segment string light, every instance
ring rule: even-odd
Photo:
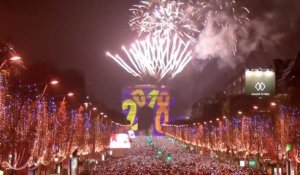
[[[111,133],[118,131],[124,131],[129,126],[114,122],[113,126],[107,122],[103,122],[103,118],[99,121],[93,123],[92,116],[86,109],[82,107],[78,110],[67,109],[66,101],[63,101],[58,104],[53,97],[39,99],[37,94],[34,99],[27,97],[22,101],[25,98],[18,93],[10,95],[7,89],[7,85],[2,76],[0,76],[0,128],[1,132],[0,145],[2,150],[5,150],[2,157],[8,157],[8,160],[2,159],[1,166],[8,171],[9,169],[18,171],[27,168],[32,171],[42,165],[46,166],[57,159],[57,162],[63,162],[77,147],[82,155],[86,155],[92,152],[92,147],[87,140],[91,138],[91,133],[96,132],[95,138],[96,142],[95,151],[97,152],[102,151],[106,147]],[[31,93],[37,93],[36,85],[28,85],[26,90]],[[10,145],[16,145],[17,149],[13,149]],[[19,145],[30,145],[25,147]],[[108,118],[104,120],[110,120]]]
[[[260,157],[271,154],[276,155],[285,153],[283,149],[278,153],[278,149],[274,148],[274,141],[281,145],[281,147],[285,147],[285,145],[292,143],[292,140],[295,139],[299,122],[300,111],[299,108],[282,105],[279,107],[278,116],[274,118],[274,116],[270,113],[260,113],[246,117],[246,113],[242,118],[241,116],[223,117],[215,122],[210,121],[201,123],[194,123],[191,125],[183,125],[167,124],[163,125],[163,130],[165,134],[185,143],[199,146],[199,147],[221,152],[233,150],[236,154],[249,156],[259,154]]]

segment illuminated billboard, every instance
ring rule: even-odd
[[[122,133],[120,134],[113,134],[111,135],[109,148],[113,149],[120,148],[130,148],[131,146],[128,134]]]
[[[161,135],[162,133],[162,124],[169,122],[169,109],[171,100],[169,92],[167,88],[163,86],[164,87],[160,87],[149,85],[142,85],[138,86],[131,87],[123,88],[122,93],[122,111],[126,118],[130,122],[131,130],[136,131],[147,130],[152,132],[148,134]]]
[[[253,70],[246,70],[245,75],[245,91],[247,95],[258,96],[271,96],[275,94],[275,81],[276,83],[275,76],[275,72],[272,70],[262,70],[257,69]]]

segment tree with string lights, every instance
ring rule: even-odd
[[[32,146],[31,157],[31,161],[29,162],[28,167],[32,167],[34,169],[36,168],[40,165],[46,166],[51,162],[53,155],[51,154],[51,150],[53,142],[51,139],[51,135],[53,131],[51,130],[50,125],[50,121],[48,109],[48,103],[44,100],[38,101],[37,99],[36,104],[36,108],[37,106],[36,113],[37,126],[36,129],[36,136],[33,147]]]
[[[2,154],[3,158],[2,167],[7,169],[18,170],[23,169],[27,166],[30,156],[31,148],[33,147],[36,136],[36,123],[37,123],[34,105],[31,100],[23,101],[15,94],[8,96],[4,117],[6,121],[4,127],[2,125],[4,134],[7,138],[4,140],[6,143],[4,147],[5,152]]]
[[[66,103],[64,100],[60,102],[57,110],[55,114],[54,125],[54,144],[55,158],[56,156],[59,160],[59,162],[63,161],[67,157],[70,144],[69,142],[70,140],[69,130],[70,126],[69,117],[67,114],[67,110]]]
[[[85,124],[84,113],[83,115],[84,107],[82,106],[80,106],[77,112],[77,113],[75,121],[75,128],[73,138],[74,136],[74,149],[83,150],[85,149],[85,132],[86,134]]]

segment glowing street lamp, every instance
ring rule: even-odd
[[[69,97],[73,97],[74,95],[74,93],[72,92],[70,92],[66,95]]]
[[[258,106],[255,105],[254,107],[253,105],[253,109],[256,110],[258,109]]]
[[[10,58],[8,59],[11,61],[20,61],[21,59],[21,57],[19,56],[13,55],[15,56],[13,56]]]
[[[272,102],[270,103],[271,107],[274,107],[278,105],[274,102]]]
[[[93,107],[93,111],[96,111],[97,109],[97,107]]]
[[[74,93],[73,92],[69,92],[68,94],[67,92],[66,96],[63,97],[63,100],[62,101],[64,102],[66,98],[67,95],[67,97],[69,97],[70,98],[74,96]],[[55,85],[55,81],[54,84],[52,85]]]
[[[55,80],[53,80],[49,83],[52,85],[56,85],[59,84],[59,81]]]
[[[6,59],[4,60],[0,67],[0,71],[2,69],[5,64],[9,61],[16,62],[21,60],[21,57],[17,56],[13,55],[15,56],[10,57],[12,58]]]
[[[238,111],[238,114],[241,115],[244,113],[242,111]]]
[[[39,100],[41,100],[45,93],[48,87],[48,82],[45,86],[43,91],[41,95]],[[55,80],[52,80],[52,82],[51,80],[49,84],[51,85],[55,85],[59,84],[59,81]]]

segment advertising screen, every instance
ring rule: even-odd
[[[127,88],[123,88],[122,93],[122,111],[126,118],[130,122],[131,130],[136,131],[147,130],[153,132],[150,134],[158,135],[162,135],[162,124],[169,122],[169,110],[171,98],[168,89],[164,87],[160,87],[149,85],[141,85]]]
[[[275,94],[275,72],[271,70],[260,70],[256,69],[254,70],[246,70],[245,75],[245,91],[247,95],[258,96],[271,96]]]
[[[128,134],[122,133],[120,134],[113,134],[111,135],[109,148],[113,149],[118,148],[130,148],[131,146]]]

